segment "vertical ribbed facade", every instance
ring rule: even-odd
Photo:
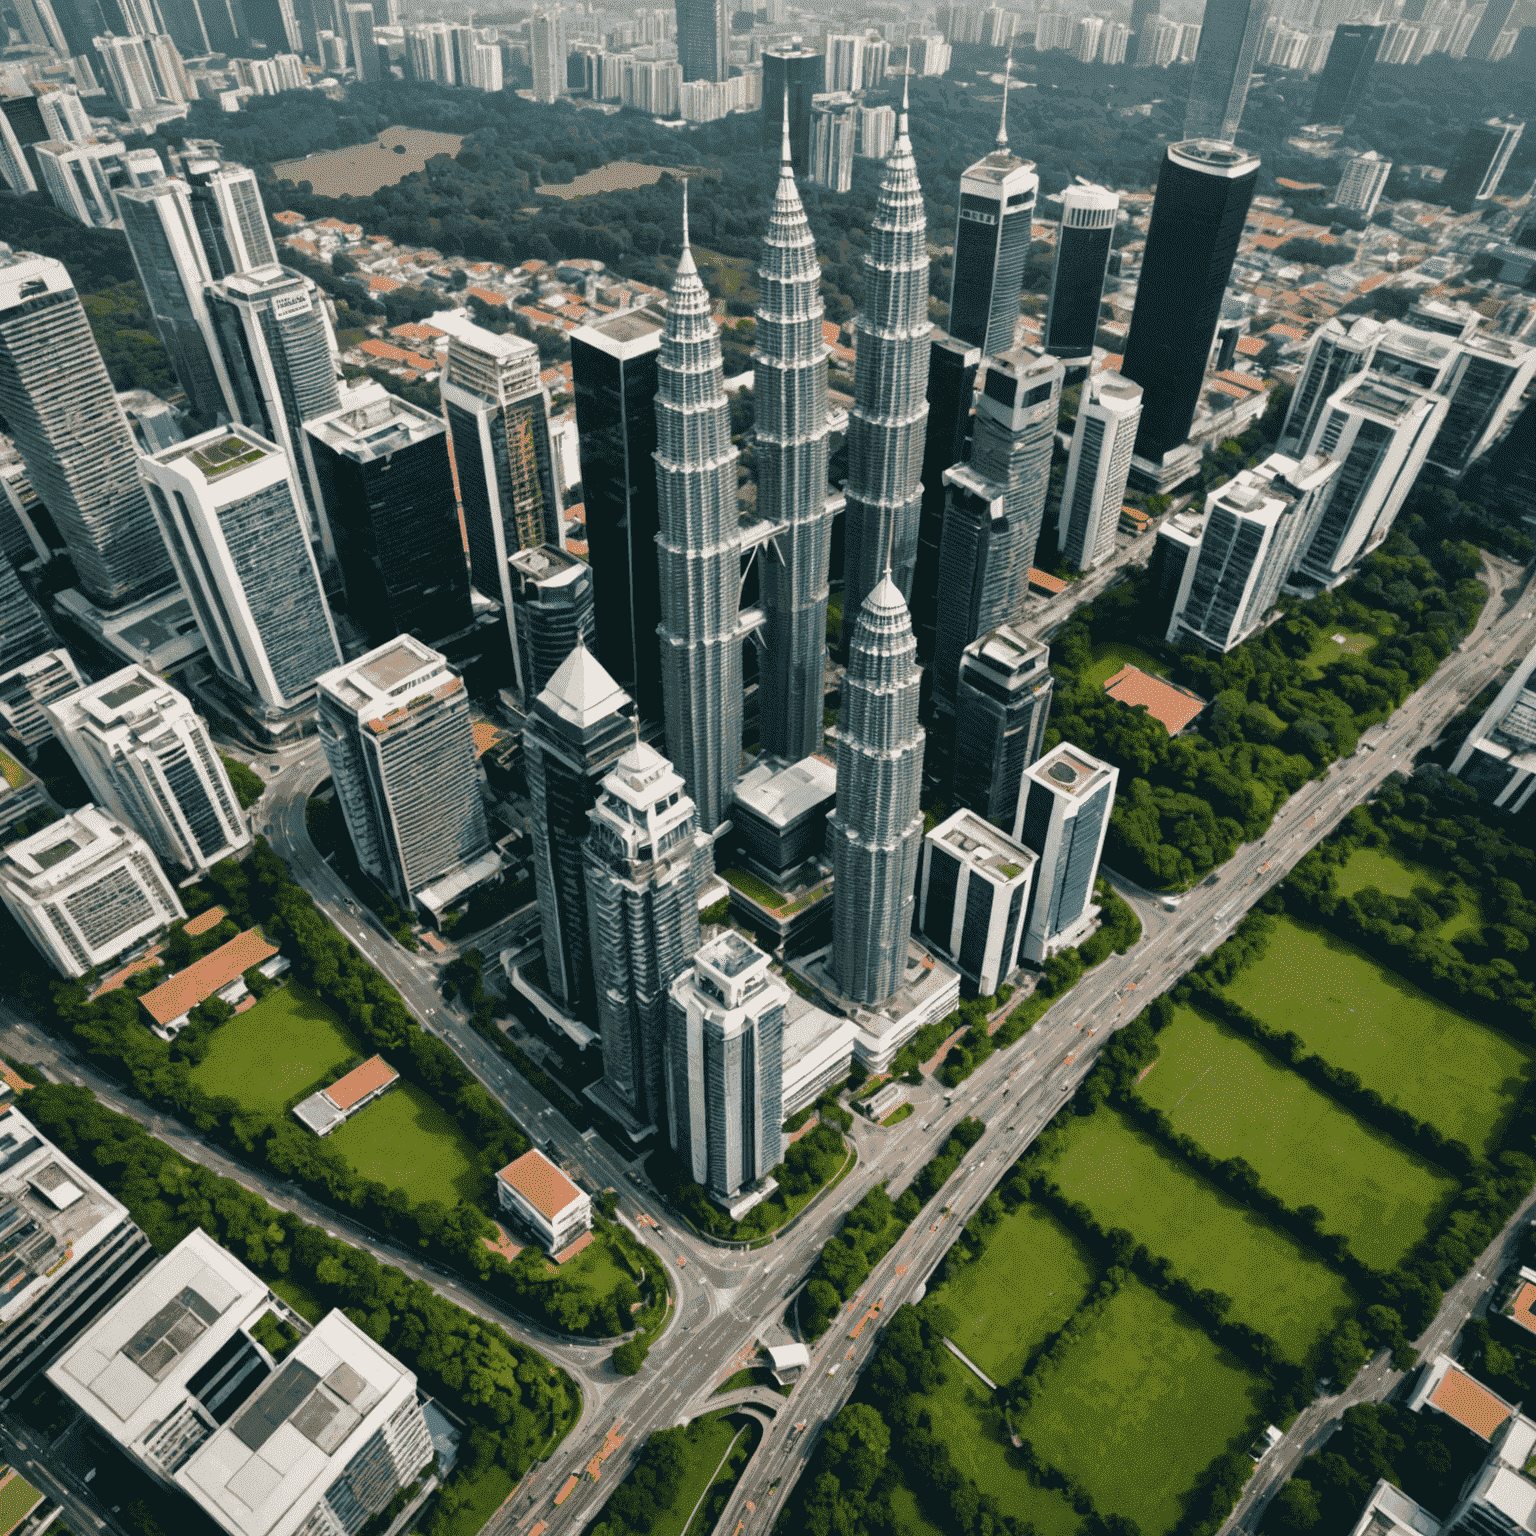
[[[738,452],[732,445],[719,342],[708,298],[688,246],[685,222],[683,251],[669,303],[658,365],[656,465],[659,527],[657,550],[661,605],[661,658],[667,747],[697,806],[702,829],[712,834],[725,817],[740,765],[742,721],[741,662],[739,652],[740,539],[736,489]]]
[[[867,597],[856,618],[845,680],[837,744],[837,803],[826,834],[835,874],[832,970],[842,995],[855,1002],[878,1006],[895,992],[904,973],[923,829],[920,795],[925,735],[918,722],[920,674],[915,661],[916,645],[906,606],[889,574]]]
[[[909,136],[908,115],[904,99],[895,146],[885,166],[864,264],[864,305],[856,324],[855,403],[848,416],[849,461],[845,525],[845,636],[888,565],[904,601],[910,595],[917,548],[923,451],[928,407],[926,396],[931,324],[928,319],[929,273],[924,207]]]
[[[757,310],[754,385],[759,516],[772,523],[774,531],[761,568],[762,605],[766,615],[766,653],[760,674],[760,740],[764,751],[796,762],[815,751],[820,742],[832,515],[827,496],[827,348],[822,340],[823,307],[819,295],[820,270],[809,225],[795,185],[786,121],[779,179],[758,271],[760,300]]]
[[[1019,593],[1019,522],[1009,516],[1007,487],[988,480],[969,465],[956,465],[945,473],[948,492],[939,557],[936,634],[933,658],[933,696],[937,710],[952,714],[962,653],[976,638],[1011,620]]]
[[[956,700],[955,757],[952,803],[958,808],[968,808],[995,822],[1012,825],[1024,770],[1040,756],[1054,685],[1047,646],[1031,641],[1009,625],[973,641],[961,658]]]

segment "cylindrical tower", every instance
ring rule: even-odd
[[[1118,211],[1118,194],[1100,186],[1080,183],[1069,186],[1061,193],[1062,212],[1057,241],[1045,335],[1044,350],[1063,359],[1091,358],[1098,327],[1105,275]]]

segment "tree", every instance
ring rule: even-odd
[[[1311,1483],[1294,1476],[1280,1491],[1273,1503],[1266,1521],[1266,1531],[1273,1531],[1276,1536],[1304,1536],[1318,1527],[1322,1519],[1322,1509],[1316,1492]]]
[[[633,1376],[639,1372],[648,1354],[648,1346],[638,1337],[616,1347],[611,1356],[615,1369],[623,1376]]]

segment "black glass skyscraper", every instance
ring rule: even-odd
[[[1184,139],[1208,138],[1230,143],[1236,138],[1254,66],[1273,0],[1209,0],[1204,11],[1183,128]]]
[[[788,91],[792,162],[797,175],[806,176],[811,170],[809,157],[811,98],[824,90],[825,68],[824,56],[804,47],[788,45],[765,50],[763,54],[762,123],[765,146],[777,150],[781,142],[785,95]]]
[[[1227,284],[1257,180],[1259,159],[1228,144],[1196,139],[1168,146],[1160,171],[1142,267],[1121,373],[1143,387],[1143,408],[1135,449],[1143,457],[1157,459],[1186,440],[1195,414]]]
[[[1325,65],[1314,96],[1311,119],[1321,124],[1341,124],[1353,117],[1387,30],[1385,26],[1374,26],[1361,23],[1346,23],[1336,27]]]
[[[1497,190],[1504,171],[1524,130],[1524,122],[1493,117],[1469,128],[1441,185],[1441,192],[1445,200],[1464,211],[1491,198]]]
[[[677,0],[676,16],[678,57],[684,81],[702,80],[718,82],[727,78],[727,54],[730,26],[726,0]]]
[[[1090,358],[1097,332],[1106,269],[1118,212],[1118,194],[1096,185],[1074,184],[1061,193],[1062,215],[1058,233],[1044,343],[1045,351],[1064,359]]]
[[[571,334],[571,351],[586,526],[596,605],[597,651],[605,667],[635,701],[642,719],[661,720],[663,711],[657,629],[660,613],[655,539],[659,528],[654,454],[657,444],[655,400],[662,321],[653,311],[639,310],[611,317]]]

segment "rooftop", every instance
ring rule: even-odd
[[[369,1095],[397,1080],[399,1074],[379,1055],[375,1055],[323,1090],[324,1094],[338,1110],[345,1112]]]
[[[1072,745],[1064,742],[1026,769],[1026,773],[1056,790],[1076,796],[1084,793],[1096,785],[1108,771],[1106,765]]]
[[[1196,719],[1205,708],[1208,702],[1187,689],[1145,672],[1132,665],[1127,665],[1107,680],[1104,686],[1106,694],[1130,708],[1145,707],[1150,715],[1162,724],[1171,736],[1178,734]]]
[[[1509,1405],[1452,1362],[1428,1398],[1430,1404],[1483,1439],[1489,1441],[1514,1411]]]
[[[814,755],[785,767],[772,762],[761,762],[740,780],[735,793],[735,802],[744,810],[779,828],[786,827],[803,816],[812,813],[835,797],[837,785],[835,765],[823,756]]]
[[[1003,881],[1012,881],[1026,874],[1037,861],[1039,855],[1019,844],[983,818],[967,808],[953,814],[927,835],[930,840],[955,856]]]
[[[537,1150],[530,1150],[499,1171],[497,1177],[518,1193],[546,1218],[553,1221],[574,1202],[581,1198],[581,1192],[557,1166]]]
[[[157,1023],[164,1026],[181,1017],[228,985],[250,968],[261,964],[278,953],[278,948],[267,941],[258,928],[252,927],[228,941],[163,983],[142,995],[139,1003]]]

